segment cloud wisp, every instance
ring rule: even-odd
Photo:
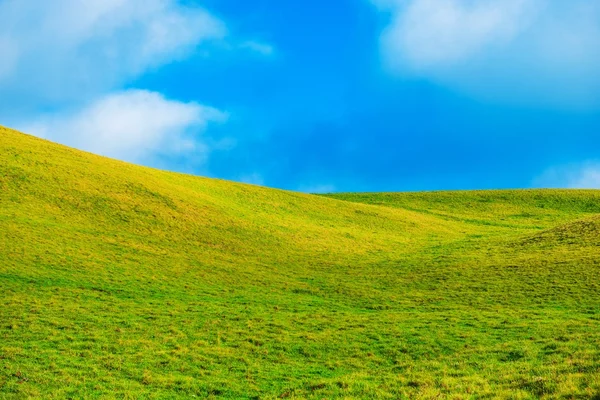
[[[240,47],[247,50],[254,52],[263,56],[271,56],[274,54],[274,50],[273,46],[267,43],[258,41],[250,40],[252,41],[246,41],[241,44]]]
[[[547,170],[540,176],[533,181],[533,187],[556,188],[585,189],[600,189],[600,161],[589,161],[581,163],[551,168]]]
[[[82,110],[74,112],[43,115],[30,125],[19,127],[23,130],[44,138],[102,155],[136,163],[151,164],[155,157],[174,155],[193,155],[196,160],[202,162],[210,151],[201,136],[210,123],[220,123],[227,120],[227,114],[216,109],[193,103],[185,103],[167,99],[158,93],[140,90],[130,90],[115,93],[99,98]]]

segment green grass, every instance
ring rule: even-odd
[[[439,398],[466,399],[600,398],[600,192],[557,190],[308,195],[160,171],[102,158],[0,127],[0,399],[43,398],[315,398]]]

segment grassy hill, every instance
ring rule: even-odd
[[[0,127],[0,399],[37,398],[337,398],[600,398],[600,219],[600,191],[513,191],[308,195],[160,171],[92,155]]]

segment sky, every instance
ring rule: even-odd
[[[565,188],[600,188],[600,2],[587,0],[309,0],[52,0],[0,0],[0,124],[83,150],[150,167],[305,192],[394,191],[556,187]]]

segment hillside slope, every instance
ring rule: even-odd
[[[598,277],[600,251],[578,221],[592,221],[600,211],[599,191],[528,191],[397,194],[355,194],[315,196],[160,171],[92,155],[0,127],[0,398],[94,398],[119,397],[142,398],[203,397],[252,398],[381,398],[492,395],[500,397],[591,396],[600,392],[600,306]],[[552,229],[568,230],[566,241]]]
[[[358,203],[377,205],[413,211],[437,216],[445,220],[458,221],[472,225],[513,229],[520,228],[546,228],[554,226],[562,221],[570,221],[580,216],[591,214],[600,214],[600,190],[489,190],[483,191],[421,192],[399,193],[347,193],[323,195],[327,197]]]

